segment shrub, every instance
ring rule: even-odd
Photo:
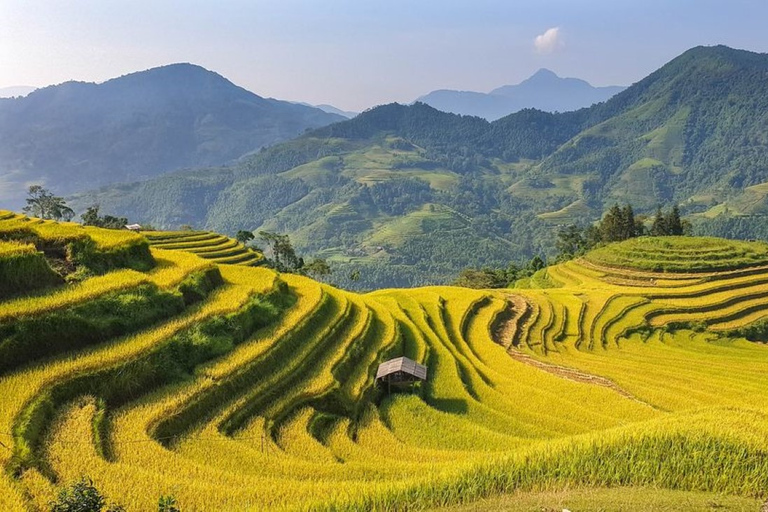
[[[90,479],[84,477],[77,482],[61,490],[56,501],[51,502],[51,512],[102,512],[106,504],[106,499],[98,490]],[[106,510],[106,512],[124,512],[124,508],[119,505],[112,504]],[[176,509],[167,509],[169,512]]]

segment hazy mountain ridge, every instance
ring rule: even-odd
[[[0,99],[11,98],[22,96],[26,96],[38,88],[31,86],[11,86],[7,87],[0,88]]]
[[[309,129],[344,119],[317,109],[261,97],[235,85],[220,75],[190,64],[175,64],[119,77],[100,84],[77,82],[69,82],[36,90],[26,97],[0,101],[0,180],[5,186],[0,197],[7,206],[17,205],[23,196],[26,182],[41,182],[62,193],[115,182],[149,178],[175,169],[223,164],[261,147],[292,138]]]
[[[762,203],[768,211],[768,141],[763,128],[768,122],[768,56],[719,47],[691,49],[607,102],[561,115],[526,109],[491,123],[476,117],[447,114],[422,103],[406,106],[394,104],[371,109],[353,119],[314,130],[294,140],[262,150],[230,168],[181,173],[147,182],[77,196],[75,204],[81,207],[93,202],[137,220],[172,226],[182,222],[232,233],[238,229],[269,229],[289,233],[301,249],[323,255],[346,268],[363,266],[366,286],[404,285],[443,280],[465,265],[499,264],[553,250],[554,226],[593,219],[614,201],[631,202],[639,212],[652,212],[658,204],[682,203],[685,213],[706,216],[719,206],[749,204],[747,213],[758,214]],[[745,193],[751,200],[738,202]]]
[[[437,90],[420,97],[417,101],[428,104],[439,110],[457,114],[478,116],[492,121],[527,108],[532,108],[548,112],[564,112],[577,110],[605,101],[626,88],[621,86],[594,87],[584,80],[573,78],[561,78],[550,70],[542,68],[529,78],[516,85],[508,85],[497,88],[487,93],[469,91]]]
[[[325,112],[339,115],[347,119],[353,118],[359,114],[359,112],[350,111],[346,111],[329,104],[324,104],[314,105],[309,103],[303,102],[294,102],[298,104],[311,107],[319,109]]]

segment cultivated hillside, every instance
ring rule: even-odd
[[[505,265],[510,259],[520,261],[538,254],[552,254],[557,226],[593,221],[615,202],[630,202],[638,213],[652,214],[658,205],[682,204],[683,213],[693,215],[700,233],[729,234],[729,230],[709,218],[719,214],[752,214],[735,233],[746,238],[764,237],[768,190],[768,141],[765,137],[768,56],[721,47],[692,49],[608,101],[587,109],[560,114],[525,110],[490,123],[482,119],[443,113],[421,103],[408,106],[393,104],[374,108],[351,120],[321,128],[289,142],[266,149],[232,167],[180,173],[143,183],[129,184],[77,196],[73,202],[81,209],[98,202],[106,209],[142,222],[173,228],[183,223],[234,234],[239,229],[268,229],[288,233],[301,251],[324,255],[342,269],[338,276],[360,268],[363,276],[357,285],[367,288],[447,282],[465,266]]]
[[[493,121],[524,109],[531,108],[549,112],[564,112],[577,110],[605,101],[626,88],[619,86],[594,87],[587,82],[576,78],[561,78],[548,69],[541,69],[533,75],[519,84],[502,86],[487,93],[469,91],[437,90],[420,97],[417,101],[425,103],[439,110],[456,114],[477,116]]]
[[[38,221],[3,212],[0,222],[0,290],[9,290],[9,275],[28,283],[0,300],[0,465],[0,508],[12,512],[46,507],[59,488],[86,475],[107,496],[130,511],[156,510],[159,495],[174,495],[182,510],[396,510],[449,505],[514,490],[619,487],[642,500],[666,488],[679,509],[693,490],[699,502],[712,504],[742,496],[742,505],[756,508],[768,487],[768,371],[767,346],[743,338],[765,339],[764,319],[768,316],[768,246],[706,239],[644,238],[541,271],[545,289],[483,291],[441,287],[353,294],[301,277],[252,266],[217,265],[186,252],[151,248],[140,235]],[[409,392],[389,394],[373,385],[378,362],[402,354],[428,366],[428,381]],[[676,263],[675,272],[653,273],[645,270],[648,261]],[[62,268],[71,271],[70,285],[55,279]]]
[[[78,82],[70,82],[37,90],[23,98],[0,100],[0,199],[6,207],[20,205],[28,183],[41,183],[62,193],[118,182],[149,178],[175,169],[222,164],[263,147],[295,137],[307,129],[325,125],[345,118],[302,105],[260,97],[233,84],[220,75],[190,64],[175,64],[128,75],[99,84]]]

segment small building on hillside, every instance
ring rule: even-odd
[[[141,225],[137,224],[127,224],[129,225],[125,225],[125,229],[132,231],[137,232],[141,231]]]
[[[376,382],[380,385],[402,387],[406,387],[416,382],[427,381],[427,367],[416,362],[406,357],[399,357],[384,362],[379,365],[376,376]]]

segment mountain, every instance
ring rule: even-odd
[[[336,107],[332,105],[326,104],[314,105],[304,102],[294,102],[297,104],[306,106],[316,108],[328,113],[335,114],[339,115],[347,119],[353,118],[359,114],[359,112],[345,111]]]
[[[24,195],[27,183],[43,183],[61,194],[116,182],[150,178],[175,169],[223,164],[262,147],[292,138],[310,128],[316,128],[345,118],[316,109],[278,100],[263,98],[235,85],[218,74],[190,64],[176,64],[127,75],[100,84],[73,82],[39,89],[22,98],[0,100],[0,200],[7,206],[17,206]]]
[[[22,96],[22,97],[27,95],[37,89],[36,87],[28,86],[14,86],[10,87],[0,88],[0,98],[10,98]]]
[[[557,226],[593,221],[615,202],[630,202],[639,214],[653,214],[657,206],[678,203],[702,234],[725,228],[719,213],[739,213],[739,236],[752,239],[765,225],[768,203],[768,55],[721,47],[695,47],[604,103],[573,112],[551,113],[526,109],[493,122],[441,112],[425,104],[380,106],[351,119],[311,131],[292,141],[267,148],[228,167],[180,172],[142,183],[125,184],[75,196],[71,202],[80,209],[97,202],[108,212],[170,228],[189,223],[196,227],[235,233],[238,229],[271,230],[289,234],[301,252],[327,257],[338,269],[336,280],[343,285],[349,270],[362,270],[358,287],[401,286],[447,281],[465,266],[501,266],[537,255],[554,255]]]
[[[324,111],[325,112],[339,115],[344,117],[350,119],[354,117],[360,113],[356,112],[350,111],[345,111],[331,105],[325,104],[321,104],[319,105],[315,105],[314,107]]]
[[[532,76],[519,84],[502,86],[487,93],[466,91],[436,90],[416,100],[430,105],[439,110],[458,114],[479,116],[492,121],[526,108],[533,108],[549,112],[564,112],[576,110],[605,101],[626,88],[619,86],[594,87],[584,80],[573,78],[561,78],[548,69],[541,69]]]

